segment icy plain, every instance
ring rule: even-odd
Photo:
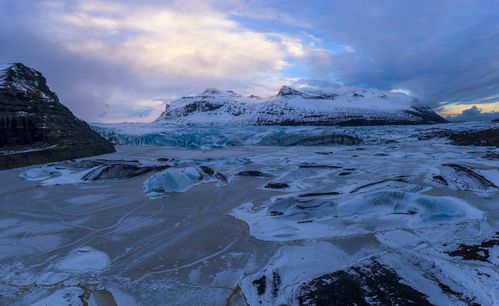
[[[82,160],[70,161],[0,172],[0,305],[319,305],[327,298],[354,304],[402,304],[400,297],[417,304],[454,305],[497,305],[499,301],[499,149],[491,147],[454,146],[446,138],[426,137],[444,129],[460,130],[485,128],[491,125],[469,123],[426,126],[394,126],[334,128],[302,127],[217,127],[145,125],[119,125],[97,126],[98,130],[119,144],[116,153]],[[351,290],[343,296],[334,295],[345,288]]]

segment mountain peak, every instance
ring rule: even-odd
[[[50,90],[46,83],[46,80],[40,72],[21,63],[11,63],[7,64],[0,64],[0,93],[9,96],[19,96],[36,98],[40,98],[47,102],[58,102],[58,99],[54,92]]]
[[[303,95],[303,93],[290,87],[286,86],[282,86],[279,91],[277,95],[278,97],[283,96],[290,96]]]
[[[202,95],[210,95],[219,94],[222,92],[216,88],[206,88],[202,93]]]
[[[237,97],[241,97],[241,95],[231,90],[220,90],[216,88],[206,88],[201,94],[201,96],[220,96]]]

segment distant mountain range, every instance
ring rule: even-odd
[[[427,124],[447,122],[429,108],[418,104],[416,100],[404,94],[353,88],[339,88],[328,91],[305,92],[283,86],[275,97],[261,98],[253,95],[245,97],[232,91],[223,91],[209,88],[199,95],[180,98],[168,104],[162,115],[156,120],[160,123],[212,125],[378,125],[405,124]],[[60,103],[56,94],[50,90],[43,75],[39,72],[20,63],[14,64],[0,64],[0,169],[114,152],[113,146],[85,123],[74,116],[70,110]]]
[[[207,89],[199,95],[180,98],[168,104],[165,110],[157,120],[159,122],[182,124],[239,125],[368,125],[415,124],[431,124],[448,122],[430,108],[421,105],[413,98],[403,94],[372,90],[353,88],[339,88],[327,91],[303,92],[283,85],[276,96],[269,98],[262,98],[253,95],[246,97],[232,91],[223,91],[216,89]]]
[[[56,94],[50,90],[46,83],[46,80],[41,73],[20,63],[14,64],[0,64],[0,169],[16,167],[101,154],[114,152],[114,146],[90,128],[87,123],[75,117],[70,110],[60,103]]]

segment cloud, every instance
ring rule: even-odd
[[[264,32],[252,30],[232,19],[230,15],[200,2],[195,5],[179,4],[174,1],[165,6],[149,1],[142,6],[130,1],[73,1],[71,5],[63,1],[47,1],[39,2],[28,10],[29,14],[23,16],[9,15],[7,11],[27,9],[27,1],[21,1],[16,5],[0,8],[6,18],[0,21],[0,26],[6,30],[0,33],[3,41],[10,41],[9,49],[0,51],[0,59],[25,62],[39,68],[62,95],[62,101],[78,114],[90,121],[114,120],[123,116],[141,114],[128,119],[144,120],[144,112],[156,113],[156,104],[147,105],[144,101],[152,101],[157,98],[196,93],[207,87],[218,87],[234,89],[244,93],[256,92],[260,94],[274,92],[283,76],[282,71],[288,67],[290,58],[304,58],[320,52],[318,48],[308,50],[301,38],[278,32]],[[38,42],[38,51],[28,46],[27,39],[32,37]],[[109,111],[109,105],[114,105],[114,111]],[[120,113],[118,105],[123,106]]]
[[[473,103],[483,108],[499,99],[499,0],[482,0],[479,5],[472,0],[413,1],[371,0],[337,1],[318,0],[305,4],[298,0],[145,0],[141,1],[123,0],[74,0],[0,1],[0,62],[21,61],[42,71],[61,98],[76,114],[90,121],[116,120],[130,116],[129,120],[144,120],[146,113],[154,114],[159,107],[154,100],[196,93],[207,87],[233,89],[244,94],[270,95],[282,84],[306,87],[355,86],[386,90],[403,89],[424,103],[440,109],[443,104],[456,111],[456,104],[467,105]]]
[[[463,0],[459,1],[399,1],[383,0],[377,1],[357,0],[353,1],[337,1],[332,4],[321,3],[311,7],[307,13],[298,11],[298,18],[302,14],[313,15],[315,28],[326,29],[323,38],[342,43],[352,47],[356,52],[334,57],[333,66],[326,69],[335,71],[339,78],[346,84],[383,89],[398,88],[406,88],[425,102],[435,105],[440,102],[473,101],[482,100],[499,93],[499,5],[497,0],[484,0],[479,5],[474,1]]]
[[[499,118],[499,112],[484,112],[479,108],[475,105],[473,105],[473,106],[469,108],[462,111],[460,115],[448,116],[446,118],[452,121],[490,121]]]

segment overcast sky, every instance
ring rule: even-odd
[[[244,94],[272,95],[284,84],[299,87],[354,86],[407,92],[446,115],[457,114],[476,105],[479,114],[499,110],[499,0],[429,0],[407,1],[381,0],[308,1],[288,0],[192,0],[169,1],[93,0],[1,0],[0,5],[0,62],[21,62],[40,71],[47,77],[49,85],[76,115],[91,122],[145,121],[154,119],[163,108],[163,100],[199,92],[208,87],[234,90]]]

